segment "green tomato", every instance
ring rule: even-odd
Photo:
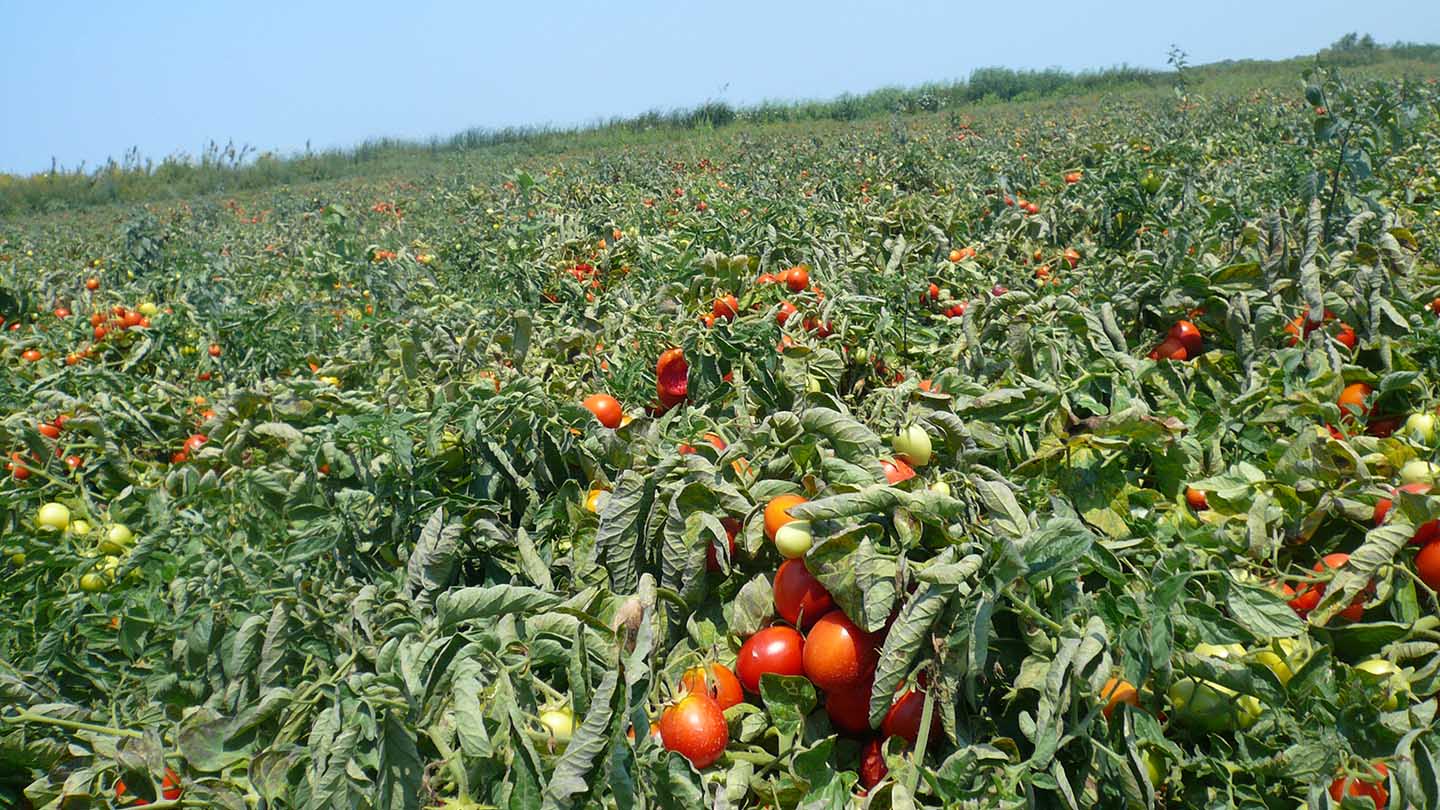
[[[1196,656],[1221,659],[1238,658],[1244,656],[1245,652],[1244,648],[1238,644],[1217,645],[1206,643],[1200,643],[1192,650]]]
[[[1401,669],[1387,659],[1375,658],[1358,663],[1353,667],[1360,675],[1361,680],[1379,689],[1380,707],[1389,712],[1399,707],[1399,694],[1409,692],[1410,686]]]
[[[17,551],[10,554],[9,560],[12,565],[16,567],[21,567],[27,562],[27,555],[22,551]]]
[[[1287,685],[1293,676],[1293,672],[1287,661],[1273,651],[1267,649],[1253,653],[1250,658],[1271,670],[1283,685]]]
[[[946,482],[942,480],[931,483],[928,487],[930,491],[949,498],[953,494],[950,485]]]
[[[787,559],[795,559],[803,556],[811,547],[813,540],[810,522],[801,520],[792,520],[779,528],[775,534],[775,545],[780,554]]]
[[[1292,639],[1277,639],[1269,646],[1251,653],[1251,659],[1269,668],[1283,685],[1287,686],[1295,670],[1299,669],[1310,657],[1309,645]]]
[[[913,466],[918,467],[926,466],[930,461],[932,453],[932,444],[930,438],[920,426],[912,424],[902,429],[898,435],[891,437],[890,441],[894,451]]]
[[[1435,440],[1436,422],[1435,416],[1428,412],[1416,412],[1408,416],[1401,431],[1402,435],[1424,446],[1431,446]]]
[[[70,513],[67,507],[59,503],[51,502],[42,506],[37,513],[35,520],[37,527],[42,530],[51,530],[59,532],[65,531],[70,523]]]
[[[1354,665],[1354,669],[1371,676],[1382,679],[1392,677],[1400,672],[1399,668],[1387,659],[1376,658],[1364,661]]]
[[[86,520],[82,519],[77,519],[71,522],[68,531],[75,536],[82,537],[88,535],[92,528]]]
[[[1172,684],[1168,693],[1178,719],[1184,724],[1198,730],[1212,732],[1250,727],[1258,718],[1264,707],[1256,697],[1239,693],[1218,683],[1190,678],[1184,678]],[[1238,644],[1221,645],[1200,643],[1192,651],[1198,656],[1226,660],[1238,660],[1246,654],[1244,648]]]
[[[107,532],[105,536],[98,544],[98,549],[101,553],[111,555],[119,555],[125,553],[133,543],[133,534],[124,524],[114,524]]]
[[[136,308],[143,316],[152,317],[158,314],[159,310],[156,304],[152,302],[147,301],[142,303]]]
[[[854,349],[852,353],[852,357],[854,362],[861,365],[866,364],[869,359],[869,350],[862,346]]]
[[[1162,754],[1152,748],[1145,748],[1141,753],[1141,758],[1152,787],[1160,787],[1164,784],[1163,780],[1165,772],[1165,760]]]
[[[1254,696],[1242,695],[1229,688],[1217,683],[1189,678],[1184,678],[1172,684],[1168,693],[1177,720],[1195,730],[1211,733],[1249,727],[1257,720],[1263,710],[1263,706]]]
[[[1403,484],[1425,483],[1434,484],[1440,471],[1440,467],[1430,462],[1417,459],[1414,459],[1405,463],[1400,470],[1400,477]]]
[[[557,751],[564,749],[573,736],[575,725],[575,719],[573,714],[568,708],[543,711],[539,716],[540,721],[547,729]]]
[[[1141,188],[1148,194],[1153,194],[1158,191],[1161,185],[1161,178],[1152,171],[1148,171],[1141,180]]]
[[[92,572],[81,576],[79,582],[81,589],[86,592],[92,593],[101,592],[107,589],[108,583],[106,579],[102,576]]]

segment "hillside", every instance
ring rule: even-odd
[[[936,112],[974,116],[1044,107],[1044,100],[1066,99],[1089,104],[1103,97],[1140,97],[1166,93],[1181,83],[1198,95],[1240,95],[1254,90],[1292,88],[1301,69],[1314,64],[1342,67],[1360,76],[1431,76],[1440,70],[1440,45],[1358,46],[1350,37],[1317,55],[1281,61],[1242,61],[1183,68],[1183,81],[1179,73],[1122,67],[1077,74],[1055,70],[1023,72],[994,67],[977,70],[965,81],[937,83],[909,89],[893,88],[822,102],[771,102],[739,109],[715,101],[690,110],[655,111],[639,116],[568,129],[540,127],[496,131],[472,130],[422,143],[380,138],[349,148],[332,148],[288,157],[246,145],[210,143],[196,156],[182,154],[156,161],[132,151],[97,168],[57,169],[27,178],[0,174],[0,217],[118,203],[173,200],[209,193],[223,194],[360,177],[392,178],[438,171],[468,171],[538,156],[683,142],[715,132],[784,130],[786,124],[825,129],[855,121],[899,115],[913,117]]]

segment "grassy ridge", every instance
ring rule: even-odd
[[[1163,72],[1126,66],[1075,73],[1060,70],[1020,71],[997,67],[977,69],[964,81],[925,84],[914,88],[889,88],[822,101],[768,101],[740,109],[716,100],[687,110],[657,111],[570,128],[526,127],[491,130],[475,128],[450,136],[420,141],[392,138],[371,139],[355,146],[285,156],[244,146],[208,144],[198,157],[180,153],[157,162],[144,158],[134,149],[96,169],[57,167],[29,177],[0,174],[0,216],[50,212],[105,204],[179,199],[207,193],[225,193],[415,169],[438,155],[480,151],[506,159],[530,153],[550,154],[576,148],[614,148],[690,132],[734,126],[857,120],[888,115],[950,111],[1000,103],[1165,89],[1183,81],[1201,92],[1237,93],[1294,82],[1297,65],[1310,61],[1349,66],[1384,75],[1425,72],[1440,61],[1440,46],[1399,44],[1385,47],[1348,37],[1313,57],[1282,61],[1240,61]]]

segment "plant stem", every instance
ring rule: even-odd
[[[28,722],[55,726],[76,731],[84,731],[112,736],[143,738],[143,733],[135,730],[114,728],[85,722],[64,720],[33,712],[29,710],[22,710],[16,714],[7,716],[3,718],[5,722],[18,724]]]

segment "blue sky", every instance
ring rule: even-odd
[[[1313,52],[1351,29],[1371,33],[1377,40],[1440,41],[1440,15],[1433,0],[1191,2],[1044,0],[1024,2],[849,2],[845,0],[702,3],[652,0],[637,2],[431,2],[427,0],[312,2],[0,0],[0,171],[28,173],[48,168],[53,155],[63,165],[96,164],[133,146],[156,158],[182,150],[194,154],[210,139],[290,152],[310,142],[317,148],[351,144],[369,137],[446,135],[470,127],[541,123],[570,124],[720,98],[739,105],[764,99],[823,98],[885,86],[964,77],[982,66],[1092,68],[1122,64],[1162,67],[1171,42],[1187,50],[1193,64],[1232,58],[1277,58]]]

